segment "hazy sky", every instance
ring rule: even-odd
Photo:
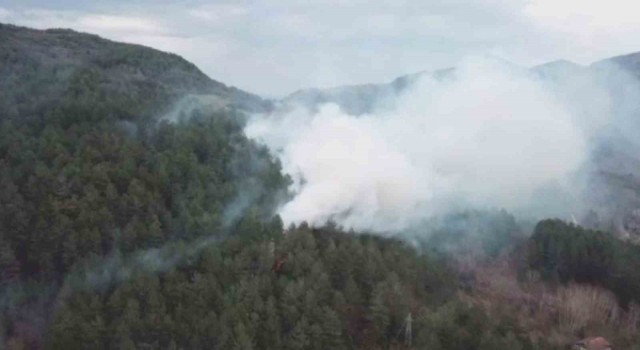
[[[466,56],[491,55],[523,65],[531,65],[562,58],[585,64],[606,57],[640,50],[640,4],[634,0],[284,0],[209,1],[195,0],[92,1],[70,0],[0,0],[0,21],[39,28],[64,27],[95,33],[110,39],[142,44],[179,54],[198,65],[203,71],[216,80],[267,96],[281,96],[305,87],[325,87],[346,84],[387,81],[404,74],[453,66]]]

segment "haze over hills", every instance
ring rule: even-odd
[[[275,110],[279,113],[301,106],[316,111],[322,105],[332,102],[348,114],[356,116],[394,108],[398,99],[427,77],[440,81],[456,78],[457,69],[453,68],[430,72],[420,72],[399,77],[388,83],[344,86],[328,89],[309,89],[297,91],[278,101],[270,101],[212,80],[192,64],[175,55],[136,45],[116,43],[96,36],[61,29],[37,30],[0,24],[0,73],[4,78],[0,83],[3,98],[0,102],[0,111],[6,119],[29,119],[43,114],[62,113],[68,108],[91,110],[93,114],[107,113],[109,118],[126,121],[141,121],[162,118],[176,119],[197,109],[210,111],[232,109],[249,113],[266,113]],[[617,142],[603,142],[593,154],[595,179],[598,201],[611,202],[613,198],[624,197],[627,204],[618,203],[613,217],[619,230],[624,227],[629,215],[640,203],[635,193],[636,179],[640,174],[639,160],[633,151],[636,147],[628,138],[616,135]],[[609,67],[616,66],[638,77],[640,52],[615,57],[584,66],[562,60],[547,63],[527,69],[533,76],[563,84],[587,76],[601,76],[607,79]],[[511,69],[528,71],[505,62]],[[628,146],[620,146],[624,142],[631,142]]]
[[[287,103],[298,104],[314,108],[325,103],[335,103],[350,114],[358,115],[370,113],[377,107],[384,105],[410,87],[422,77],[431,76],[441,80],[456,73],[454,67],[431,72],[425,71],[401,76],[388,83],[345,86],[341,86],[325,89],[302,89],[291,94],[282,100]],[[616,66],[640,76],[640,52],[610,58],[598,61],[588,66],[584,66],[565,60],[557,60],[529,68],[531,72],[546,78],[554,78],[568,77],[572,75],[592,73],[604,67]]]
[[[38,30],[0,24],[2,71],[4,78],[0,84],[5,97],[0,106],[6,115],[23,114],[15,110],[26,97],[27,91],[36,93],[43,101],[31,101],[29,109],[37,110],[40,103],[46,104],[50,100],[63,98],[63,94],[73,94],[84,79],[94,80],[92,88],[100,91],[106,98],[140,100],[147,100],[150,113],[155,113],[182,98],[189,96],[197,97],[214,107],[223,107],[235,108],[249,112],[267,112],[273,108],[271,101],[213,80],[208,77],[192,64],[176,55],[137,45],[117,43],[96,36],[63,29]],[[455,73],[455,67],[431,72],[425,71],[401,76],[388,83],[341,86],[326,89],[310,88],[296,91],[278,101],[281,105],[298,104],[314,108],[325,103],[335,103],[349,113],[357,115],[370,113],[375,106],[381,106],[410,87],[423,76],[431,76],[442,79]],[[532,72],[545,76],[566,75],[595,70],[601,67],[613,64],[640,75],[640,53],[633,53],[602,60],[585,67],[562,59],[530,68]]]
[[[39,113],[57,100],[73,99],[78,100],[97,98],[121,119],[155,116],[165,113],[179,100],[190,97],[199,99],[215,108],[233,108],[251,112],[263,112],[270,109],[271,103],[257,96],[210,79],[191,63],[174,54],[166,53],[142,46],[112,42],[94,35],[62,29],[38,30],[0,24],[0,89],[3,97],[0,103],[0,113],[11,118]]]
[[[322,104],[331,103],[335,103],[348,113],[355,115],[370,113],[377,107],[385,107],[385,104],[391,104],[394,98],[411,86],[422,77],[426,75],[433,75],[437,77],[443,78],[452,73],[454,69],[444,69],[432,73],[428,72],[422,72],[401,76],[386,84],[372,84],[345,86],[326,89],[305,89],[297,91],[285,97],[282,101],[285,105],[300,105],[312,108],[316,108]]]

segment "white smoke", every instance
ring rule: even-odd
[[[561,85],[543,80],[529,71],[491,60],[477,59],[464,63],[450,79],[437,79],[426,76],[398,98],[394,108],[358,117],[347,114],[334,104],[323,105],[316,114],[303,107],[265,117],[254,117],[245,130],[248,136],[264,142],[281,160],[285,171],[293,176],[295,197],[281,208],[280,213],[285,223],[307,222],[319,225],[331,220],[348,228],[382,231],[402,230],[454,206],[503,208],[517,212],[537,215],[532,210],[553,210],[557,207],[579,204],[575,175],[588,158],[590,137],[607,122],[609,105],[607,93],[587,78],[566,81]],[[573,208],[565,207],[569,214]]]

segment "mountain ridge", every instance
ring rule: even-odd
[[[189,95],[203,95],[216,97],[219,108],[229,108],[252,112],[265,112],[272,107],[271,102],[255,95],[211,79],[192,63],[177,55],[140,45],[121,43],[102,38],[96,35],[77,32],[69,29],[55,29],[39,30],[0,23],[0,73],[4,78],[0,83],[0,89],[5,97],[0,102],[0,112],[11,117],[27,114],[42,114],[42,110],[62,99],[86,98],[90,89],[93,98],[119,106],[118,118],[133,119],[141,115],[148,117],[162,115],[173,103]],[[139,108],[131,107],[139,101],[144,104]]]
[[[423,71],[402,75],[386,83],[376,84],[363,84],[345,85],[328,88],[311,88],[298,90],[282,99],[285,103],[294,104],[315,108],[318,104],[327,103],[335,103],[348,113],[356,115],[371,113],[377,105],[377,100],[396,96],[423,76],[432,76],[439,80],[451,75],[456,71],[454,67],[431,71]],[[594,71],[609,66],[614,65],[631,72],[635,76],[640,78],[640,51],[603,59],[585,66],[563,59],[556,60],[537,65],[524,69],[544,77],[559,78],[563,75],[574,74],[583,71]]]
[[[135,98],[150,99],[147,113],[156,116],[170,113],[170,107],[184,98],[190,98],[190,103],[203,104],[215,108],[229,108],[251,113],[262,113],[274,111],[274,102],[280,105],[300,105],[314,108],[325,103],[335,103],[348,113],[356,115],[366,114],[403,91],[423,76],[430,75],[440,79],[450,76],[457,69],[453,67],[431,71],[420,71],[399,76],[388,82],[343,85],[327,88],[306,88],[297,90],[279,99],[270,99],[227,85],[206,75],[194,64],[174,53],[166,52],[142,45],[116,42],[93,34],[79,32],[69,29],[54,28],[42,30],[0,23],[0,75],[6,77],[0,83],[0,89],[6,97],[0,103],[0,111],[7,115],[25,114],[12,108],[31,93],[60,100],[60,89],[79,80],[86,79],[86,75],[99,80],[99,88],[104,95],[136,95]],[[588,65],[580,65],[564,59],[552,61],[524,69],[546,76],[594,70],[613,64],[631,72],[640,78],[640,52],[633,52],[600,60]],[[12,86],[24,84],[24,76],[38,76],[38,84],[15,90]],[[38,102],[28,112],[37,112]],[[136,111],[127,114],[143,113]]]

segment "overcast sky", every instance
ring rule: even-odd
[[[176,53],[193,62],[212,78],[264,96],[281,96],[301,88],[388,81],[400,75],[452,66],[467,56],[490,55],[528,66],[562,58],[585,64],[606,57],[640,50],[640,4],[635,0],[319,0],[247,0],[225,1],[179,0],[103,1],[60,0],[0,0],[0,21],[38,28],[64,27],[98,34],[109,39],[141,44]]]

